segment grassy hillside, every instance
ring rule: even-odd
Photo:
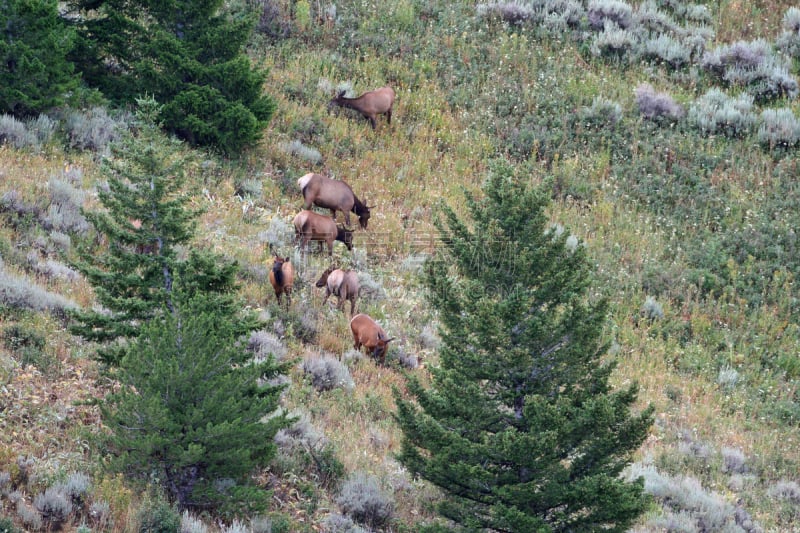
[[[432,222],[440,200],[460,211],[464,189],[478,192],[492,158],[512,159],[532,181],[553,187],[552,219],[584,243],[596,264],[595,291],[613,302],[606,333],[619,363],[615,383],[640,382],[640,405],[654,404],[657,420],[632,472],[644,476],[655,503],[636,531],[793,531],[800,522],[800,351],[797,229],[800,225],[796,144],[759,137],[765,108],[798,111],[796,98],[762,96],[728,128],[708,129],[693,113],[710,89],[722,88],[732,97],[764,91],[768,84],[728,83],[702,65],[702,50],[695,49],[685,65],[597,45],[598,29],[524,17],[518,25],[502,21],[513,5],[401,0],[393,3],[254,2],[263,14],[249,51],[253,60],[271,71],[265,90],[278,101],[278,110],[260,145],[235,162],[205,154],[186,193],[204,211],[195,243],[240,261],[243,300],[261,312],[269,327],[256,341],[298,361],[283,403],[303,419],[261,482],[274,491],[269,517],[274,531],[338,531],[329,516],[343,511],[345,479],[357,472],[375,476],[381,489],[371,497],[395,502],[386,531],[413,531],[418,522],[432,519],[437,490],[409,476],[393,458],[401,437],[394,423],[391,387],[403,388],[403,366],[425,378],[426,368],[437,364],[435,321],[419,287],[420,263],[436,246]],[[136,530],[140,512],[158,498],[105,473],[86,435],[100,430],[97,412],[87,401],[108,391],[91,358],[93,347],[66,333],[65,306],[92,306],[92,289],[67,264],[77,241],[92,235],[76,208],[93,209],[104,178],[99,165],[106,139],[99,133],[127,120],[94,112],[40,146],[0,146],[0,516],[33,529],[34,497],[56,483],[90,477],[66,529]],[[358,231],[353,254],[337,244],[333,261],[362,271],[364,290],[358,305],[398,338],[386,368],[354,355],[346,317],[321,304],[322,292],[312,284],[330,261],[322,255],[300,258],[286,236],[291,220],[303,203],[295,180],[311,170],[345,179],[373,209],[369,231]],[[658,9],[683,29],[674,34],[704,38],[703,51],[742,40],[778,42],[788,2],[712,2],[691,17],[680,2],[661,1]],[[390,83],[398,94],[391,125],[379,117],[377,131],[354,113],[326,108],[337,88],[358,93]],[[266,277],[269,244],[294,258],[300,277],[290,311],[279,310]],[[341,385],[321,392],[313,381],[327,372]],[[94,142],[73,142],[84,129]],[[329,360],[341,356],[343,367]]]

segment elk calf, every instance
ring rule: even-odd
[[[353,271],[345,271],[331,267],[324,271],[316,283],[316,287],[326,287],[326,293],[322,304],[324,305],[332,294],[338,296],[338,302],[337,306],[340,311],[344,313],[344,302],[350,300],[350,315],[352,316],[354,312],[355,304],[359,294],[360,286],[357,274]]]
[[[361,313],[351,319],[350,324],[354,339],[354,348],[359,351],[362,345],[367,348],[367,353],[378,360],[382,366],[385,362],[385,358],[389,343],[395,338],[388,338],[384,331],[372,318],[365,314]]]
[[[280,306],[282,295],[286,294],[286,308],[289,308],[291,301],[291,294],[293,286],[294,270],[289,257],[283,258],[275,254],[272,267],[269,275],[269,279],[274,291]]]

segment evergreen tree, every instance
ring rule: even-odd
[[[265,493],[253,486],[250,478],[255,468],[266,466],[275,454],[274,435],[288,423],[284,416],[265,417],[276,411],[282,386],[267,385],[265,381],[289,370],[287,365],[277,363],[273,357],[257,361],[239,340],[239,328],[235,316],[218,310],[214,296],[199,294],[189,299],[177,294],[172,308],[146,324],[120,362],[116,376],[121,387],[101,404],[102,419],[109,430],[105,443],[112,458],[111,467],[131,478],[149,482],[155,479],[180,508],[195,507],[208,508],[237,503],[245,510],[258,509],[258,500],[265,501]]]
[[[76,17],[80,38],[73,57],[89,83],[117,102],[127,103],[142,95],[151,95],[164,106],[161,115],[165,128],[193,145],[214,146],[229,154],[234,154],[257,141],[270,119],[275,107],[273,100],[262,93],[266,72],[253,67],[244,52],[244,47],[254,27],[256,17],[235,15],[225,10],[223,0],[74,0],[70,3],[81,17]]]
[[[75,265],[94,287],[96,299],[103,309],[78,310],[72,313],[77,320],[71,331],[90,340],[103,342],[137,335],[139,326],[162,312],[163,308],[173,309],[175,290],[216,293],[218,304],[235,314],[236,264],[224,261],[206,252],[193,250],[185,258],[180,255],[181,248],[187,246],[194,234],[197,211],[189,207],[190,197],[183,192],[190,160],[179,142],[165,138],[155,121],[160,107],[151,99],[140,101],[137,136],[130,135],[113,148],[114,157],[104,161],[103,170],[108,179],[108,189],[98,191],[98,197],[104,209],[84,213],[107,247],[84,246],[79,250],[80,258]],[[116,344],[99,350],[99,360],[112,365],[122,356]],[[255,325],[255,320],[244,320],[240,333],[244,334]]]
[[[637,395],[636,385],[617,391],[610,390],[609,377],[615,365],[604,357],[609,347],[600,340],[608,303],[586,301],[591,272],[583,247],[567,245],[567,235],[549,226],[545,210],[549,202],[546,189],[527,186],[507,165],[496,165],[485,184],[483,200],[467,195],[469,226],[446,206],[437,227],[443,233],[440,254],[427,262],[425,281],[428,297],[441,322],[440,366],[431,369],[432,386],[427,389],[411,376],[408,383],[412,399],[404,399],[396,390],[397,418],[404,435],[400,460],[413,472],[442,488],[446,496],[439,512],[467,531],[624,531],[647,505],[641,482],[624,482],[619,474],[646,437],[653,418],[651,407],[636,415],[630,412]]]
[[[32,116],[62,104],[67,93],[78,87],[79,79],[74,73],[74,66],[66,59],[75,42],[75,31],[64,24],[58,13],[58,2],[54,0],[5,0],[0,9],[0,25],[3,29],[0,39],[0,113],[7,113],[22,118]]]

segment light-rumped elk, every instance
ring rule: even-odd
[[[332,256],[333,244],[337,240],[344,243],[348,250],[352,250],[353,231],[337,226],[336,222],[330,217],[307,210],[302,210],[295,217],[293,222],[295,227],[296,238],[300,243],[301,250],[305,250],[310,241],[318,241],[327,243],[329,256]]]
[[[391,124],[392,109],[395,98],[395,92],[391,87],[387,86],[381,88],[366,92],[356,98],[348,98],[344,96],[346,91],[342,91],[329,102],[329,109],[334,106],[338,106],[353,109],[369,120],[374,131],[376,128],[376,121],[377,115],[384,114],[387,116],[387,122]]]
[[[367,229],[367,224],[370,217],[370,209],[365,202],[361,202],[356,196],[349,185],[343,181],[329,178],[320,174],[310,173],[299,178],[297,182],[302,192],[304,199],[304,209],[310,209],[312,204],[322,208],[330,209],[335,220],[336,211],[342,211],[345,217],[345,225],[350,228],[350,212],[355,213],[359,218],[359,223],[362,229]]]
[[[288,308],[291,302],[291,294],[293,286],[294,270],[289,257],[283,258],[275,254],[273,263],[269,275],[269,279],[275,293],[277,300],[280,306],[282,296],[285,294],[287,300],[286,307]]]
[[[360,286],[357,273],[353,271],[347,271],[330,267],[324,271],[316,283],[316,287],[326,287],[326,293],[323,302],[323,306],[332,294],[338,297],[338,302],[337,306],[340,311],[344,313],[344,302],[350,300],[350,315],[353,315],[355,306],[359,293]]]
[[[367,350],[368,354],[379,360],[380,364],[384,364],[388,345],[394,338],[388,338],[385,332],[372,318],[365,314],[361,313],[353,317],[350,322],[350,326],[354,339],[354,349],[359,350],[363,345]]]

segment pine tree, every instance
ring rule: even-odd
[[[242,510],[258,509],[258,500],[265,501],[265,493],[254,487],[250,479],[254,469],[266,466],[275,454],[274,435],[288,423],[284,416],[266,416],[275,413],[283,386],[268,385],[266,381],[288,371],[286,363],[277,363],[273,357],[257,361],[239,340],[237,317],[215,308],[215,297],[201,293],[189,299],[177,293],[173,307],[145,325],[120,362],[116,376],[120,384],[119,390],[109,395],[101,405],[102,416],[109,433],[104,443],[112,459],[110,463],[113,469],[144,482],[155,480],[180,508],[195,507],[205,508],[238,504]]]
[[[642,512],[647,502],[640,482],[626,483],[619,474],[646,437],[652,421],[652,408],[634,415],[630,411],[638,393],[635,385],[613,392],[608,381],[615,364],[605,357],[608,346],[600,341],[607,310],[607,301],[587,302],[591,271],[583,247],[567,244],[567,234],[549,225],[545,211],[548,204],[547,190],[526,185],[509,166],[498,164],[485,183],[483,200],[468,195],[466,204],[472,224],[464,223],[451,208],[443,207],[444,220],[436,225],[443,235],[440,254],[427,262],[425,280],[429,301],[441,320],[440,366],[432,369],[432,386],[426,389],[412,376],[408,383],[412,399],[404,399],[396,390],[397,418],[404,435],[400,461],[415,473],[443,489],[445,496],[439,512],[467,531],[623,531]]]
[[[253,29],[256,17],[227,12],[223,0],[72,0],[71,5],[79,16],[74,17],[80,38],[72,57],[91,86],[96,87],[114,101],[124,104],[144,95],[152,95],[163,107],[160,117],[166,129],[195,146],[213,146],[228,154],[235,154],[258,140],[276,108],[274,101],[262,92],[267,71],[254,68],[243,51]]]
[[[74,73],[74,67],[67,59],[67,54],[72,50],[75,40],[75,31],[65,25],[58,13],[58,2],[54,0],[5,0],[0,11],[0,26],[3,30],[0,40],[0,113],[7,113],[23,119],[62,104],[67,93],[77,88],[80,79]]]
[[[160,108],[152,99],[140,100],[138,134],[129,136],[113,149],[114,157],[104,161],[103,171],[108,180],[108,189],[99,191],[98,196],[103,209],[84,213],[104,242],[105,247],[85,245],[79,249],[80,259],[75,264],[94,288],[96,298],[102,309],[89,309],[72,312],[78,322],[71,326],[72,332],[89,340],[104,342],[136,336],[141,325],[162,312],[162,308],[173,309],[174,291],[216,293],[219,305],[235,313],[236,265],[199,250],[192,250],[186,258],[181,256],[181,250],[190,244],[199,212],[188,205],[192,198],[184,193],[187,169],[191,168],[190,158],[179,142],[165,138],[155,121]],[[113,365],[121,356],[117,345],[112,344],[98,351],[100,361]],[[242,335],[255,325],[255,320],[243,320]]]

